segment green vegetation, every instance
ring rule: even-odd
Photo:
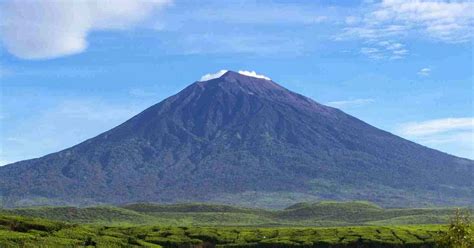
[[[0,247],[79,247],[83,246],[96,247],[247,247],[384,247],[434,247],[435,237],[440,232],[445,232],[446,227],[439,225],[393,226],[325,227],[190,227],[176,227],[154,225],[136,226],[118,226],[75,224],[51,221],[43,219],[22,217],[2,214],[0,218]]]
[[[437,243],[439,247],[458,248],[470,248],[474,247],[474,227],[469,212],[463,212],[457,208],[455,215],[452,219],[450,224],[446,232],[440,234],[440,238],[438,238]]]
[[[472,247],[472,227],[467,216],[472,210],[465,209],[462,216],[459,211],[448,227],[449,216],[454,213],[454,209],[443,208],[433,209],[385,209],[368,202],[319,202],[317,203],[299,203],[282,210],[268,210],[198,203],[163,205],[142,203],[116,207],[103,206],[82,208],[70,207],[47,207],[8,209],[0,210],[0,247],[154,247],[317,247],[438,247]],[[455,246],[459,243],[464,246]]]
[[[133,211],[122,208],[106,206],[100,206],[98,207],[77,208],[75,207],[45,207],[23,208],[0,210],[0,213],[3,212],[7,214],[44,218],[60,221],[66,221],[78,223],[118,223],[116,224],[125,223],[146,223],[150,217]]]
[[[231,206],[200,203],[161,205],[144,203],[127,205],[120,207],[111,207],[105,206],[81,208],[71,207],[43,207],[8,209],[0,210],[0,213],[15,215],[43,218],[74,223],[117,225],[131,224],[150,225],[156,224],[172,226],[191,226],[196,225],[205,226],[331,226],[370,225],[394,225],[417,224],[447,224],[454,210],[453,208],[398,209],[385,209],[368,202],[319,202],[317,203],[301,203],[293,205],[283,210],[273,210],[237,207]]]

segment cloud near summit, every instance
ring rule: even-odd
[[[258,74],[254,71],[239,70],[238,72],[239,74],[251,77],[253,77],[267,80],[271,80],[270,78],[264,75],[260,74]]]
[[[219,70],[218,72],[214,73],[209,73],[202,76],[199,81],[203,82],[204,81],[212,80],[213,79],[218,78],[225,74],[228,70]]]
[[[95,0],[73,1],[55,1],[51,0],[33,1],[13,0],[0,5],[0,12],[2,17],[1,34],[2,43],[11,54],[24,59],[46,59],[79,53],[87,49],[87,37],[89,32],[96,30],[126,29],[144,20],[155,10],[171,4],[172,0]]]
[[[223,70],[219,70],[219,71],[215,73],[209,73],[202,76],[199,81],[201,81],[201,82],[210,80],[221,77],[223,75],[230,70]],[[251,77],[268,80],[272,80],[270,78],[266,76],[261,74],[257,74],[255,71],[239,70],[238,72],[239,74]]]

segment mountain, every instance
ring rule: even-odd
[[[474,161],[453,156],[416,144],[374,127],[337,109],[322,105],[306,97],[288,90],[270,80],[252,77],[229,71],[218,78],[192,84],[180,92],[145,110],[117,127],[73,147],[40,158],[17,162],[0,168],[0,191],[5,206],[17,206],[41,204],[63,205],[120,204],[143,201],[164,203],[187,202],[216,202],[261,207],[285,207],[297,202],[325,199],[334,200],[367,200],[386,206],[474,205],[473,167]]]

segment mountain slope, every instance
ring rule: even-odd
[[[34,204],[45,200],[50,204],[84,204],[105,203],[120,204],[139,201],[172,202],[193,201],[209,201],[261,206],[279,207],[304,200],[325,199],[343,200],[347,199],[370,200],[386,206],[401,205],[419,206],[429,204],[445,205],[454,204],[474,204],[473,161],[456,157],[424,147],[373,127],[339,110],[319,104],[308,98],[290,91],[269,80],[254,78],[230,71],[219,78],[192,84],[180,92],[151,107],[115,128],[69,149],[40,158],[19,162],[0,168],[0,191],[7,206]]]

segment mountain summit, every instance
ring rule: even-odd
[[[205,201],[269,207],[284,207],[296,202],[322,199],[341,200],[368,200],[387,206],[461,205],[474,204],[473,161],[456,157],[416,144],[374,127],[337,109],[322,105],[304,96],[290,91],[270,80],[248,76],[229,70],[218,78],[195,82],[180,92],[145,110],[117,127],[73,147],[40,158],[18,162],[0,168],[0,193],[6,206],[42,204],[69,204],[82,205],[103,203],[120,204],[141,201],[164,202]]]

